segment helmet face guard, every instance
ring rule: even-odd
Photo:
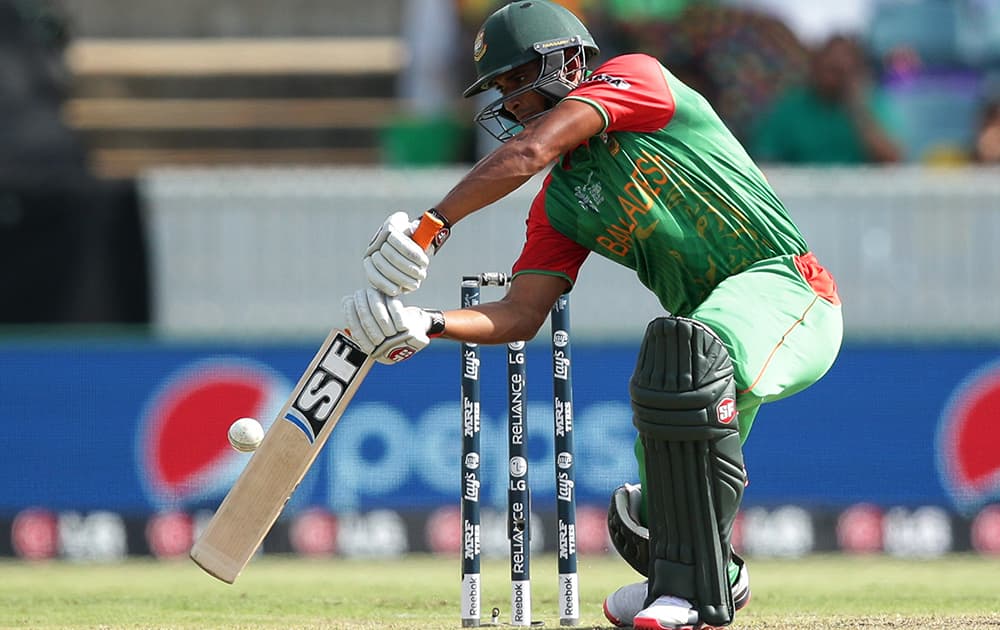
[[[575,37],[566,45],[564,39],[558,41],[562,46],[554,49],[545,47],[549,42],[534,44],[541,60],[538,76],[531,83],[492,101],[475,116],[474,121],[501,142],[505,142],[521,131],[526,123],[543,115],[580,83],[585,71],[586,52],[583,43],[579,37]],[[506,107],[506,103],[531,91],[540,93],[547,101],[546,109],[523,121],[519,121]]]
[[[477,78],[463,93],[466,98],[495,87],[497,78],[514,69],[533,62],[540,62],[538,75],[532,83],[494,100],[475,116],[476,122],[501,141],[509,139],[522,129],[526,120],[518,122],[505,106],[509,101],[530,91],[537,92],[546,99],[546,112],[580,83],[586,70],[586,63],[600,51],[588,29],[569,9],[547,0],[518,0],[507,4],[488,17],[476,36],[473,49]]]

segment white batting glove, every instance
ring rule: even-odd
[[[411,237],[419,224],[419,220],[410,220],[406,213],[398,212],[389,216],[377,232],[365,251],[363,265],[369,283],[376,289],[387,295],[392,297],[416,290],[426,277],[430,259],[426,252]]]
[[[385,364],[393,364],[405,360],[428,345],[430,340],[428,335],[435,312],[416,307],[407,307],[397,298],[387,296],[371,288],[359,290],[343,299],[344,316],[351,335],[365,353],[375,355],[378,361]]]

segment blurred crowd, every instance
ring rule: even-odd
[[[997,161],[1000,90],[1000,2],[985,0],[853,0],[834,3],[808,3],[792,0],[557,0],[584,18],[602,47],[602,59],[626,52],[645,52],[658,58],[676,75],[705,95],[753,156],[761,162],[805,164],[916,163],[964,163]],[[418,52],[428,44],[437,48],[438,69],[424,68],[431,81],[412,76],[403,90],[422,108],[453,107],[452,101],[441,99],[441,91],[456,95],[472,78],[471,43],[481,20],[502,3],[491,0],[456,0],[454,6],[432,0],[410,0],[410,39]],[[441,12],[453,12],[458,26],[453,28]],[[433,20],[427,12],[430,5],[437,7]],[[480,154],[491,148],[485,139]]]
[[[645,52],[658,58],[676,75],[705,95],[754,157],[763,163],[955,163],[996,162],[1000,153],[1000,2],[993,0],[842,0],[835,3],[808,3],[797,0],[555,0],[582,16],[602,48],[602,59],[626,52]],[[27,166],[79,170],[85,163],[85,149],[59,113],[73,86],[62,57],[73,34],[73,5],[65,0],[0,0],[0,161],[0,172]],[[406,69],[398,77],[397,92],[410,120],[425,121],[431,133],[475,134],[469,122],[475,104],[463,103],[458,94],[473,78],[471,43],[482,20],[506,0],[400,0],[399,33],[408,46]],[[491,139],[479,138],[449,160],[473,160],[492,148]]]

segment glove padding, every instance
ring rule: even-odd
[[[426,276],[430,260],[424,249],[413,240],[412,236],[420,222],[417,220],[411,221],[405,213],[398,212],[389,216],[377,232],[368,246],[363,259],[363,266],[369,283],[376,289],[389,296],[393,297],[416,290]]]
[[[397,298],[388,296],[372,288],[358,290],[344,298],[342,304],[349,333],[365,353],[375,356],[377,361],[384,364],[394,364],[409,358],[429,344],[428,330],[431,323],[431,315],[420,307],[407,307]]]

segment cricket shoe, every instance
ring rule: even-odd
[[[680,625],[648,625],[647,622],[660,624],[660,621],[648,620],[645,614],[639,619],[640,614],[650,610],[643,607],[647,594],[647,581],[624,585],[606,598],[603,605],[605,617],[617,627],[630,627],[659,630],[665,628],[672,628],[676,630],[692,628],[697,629],[706,629],[711,626],[698,625],[697,612],[693,610],[689,602],[680,598],[668,597],[674,603],[665,603],[657,607],[657,603],[665,597],[660,597],[650,608],[656,607],[659,612],[670,615],[670,619],[676,619]],[[751,597],[748,570],[743,559],[733,553],[732,560],[739,568],[736,580],[731,587],[735,610],[739,611],[749,603]],[[687,611],[694,613],[693,625],[683,625],[692,620]],[[679,610],[682,605],[686,605],[686,610]]]
[[[651,605],[638,612],[633,618],[632,627],[637,630],[700,630],[704,627],[700,622],[698,612],[690,601],[682,598],[671,596],[659,596]]]

